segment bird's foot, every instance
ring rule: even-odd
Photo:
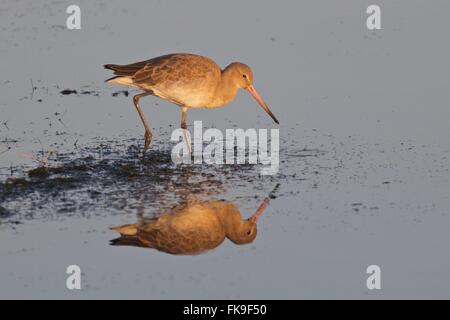
[[[144,156],[149,147],[151,143],[152,137],[152,135],[150,131],[146,131],[145,134],[145,142],[143,152],[143,154]]]
[[[184,141],[186,145],[190,156],[192,155],[192,146],[191,137],[189,131],[187,129],[183,129],[183,135]]]

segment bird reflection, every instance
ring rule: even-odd
[[[251,243],[257,236],[257,222],[269,204],[269,196],[262,201],[254,214],[249,218],[243,219],[237,206],[227,201],[214,201],[190,200],[164,213],[158,217],[149,219],[143,218],[139,223],[120,226],[111,229],[121,234],[119,238],[112,240],[111,244],[117,246],[132,246],[152,248],[166,253],[178,255],[192,255],[199,254],[217,247],[227,238],[235,244],[244,244]]]

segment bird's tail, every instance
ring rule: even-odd
[[[115,246],[125,246],[142,247],[146,248],[147,246],[139,240],[139,238],[135,236],[121,236],[121,237],[114,239],[110,241],[110,245]]]
[[[104,81],[108,83],[124,85],[134,87],[133,76],[136,71],[136,70],[127,67],[127,66],[112,64],[106,64],[103,68],[108,69],[114,71],[115,76],[112,77]]]
[[[104,68],[107,69],[115,71],[119,65],[113,64],[106,64],[105,63]]]
[[[144,247],[148,247],[143,243],[141,242],[137,236],[137,224],[126,224],[128,225],[124,225],[116,227],[111,228],[111,230],[115,231],[120,233],[120,237],[112,240],[110,241],[110,245],[115,246],[127,246]]]
[[[114,71],[114,74],[118,76],[133,76],[134,74],[145,66],[145,64],[141,63],[136,63],[132,64],[126,65],[108,64],[105,64],[103,68],[108,69]]]
[[[124,225],[111,228],[111,230],[115,231],[119,233],[123,236],[135,236],[137,233],[137,224],[126,224],[128,225]]]

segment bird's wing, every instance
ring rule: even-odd
[[[125,65],[109,64],[104,65],[105,69],[109,69],[114,71],[114,75],[119,76],[129,77],[133,77],[139,72],[140,76],[146,73],[151,72],[154,67],[164,62],[164,61],[172,59],[175,54],[166,55],[147,60],[129,64]]]
[[[203,228],[182,230],[174,228],[171,225],[161,226],[152,230],[141,231],[138,236],[140,241],[148,246],[161,251],[173,254],[197,254],[214,248],[224,241],[225,237],[224,233],[218,233],[210,232],[210,230]]]
[[[147,61],[132,77],[134,83],[139,84],[154,85],[160,83],[165,83],[169,84],[173,82],[182,81],[193,81],[203,79],[214,70],[220,70],[216,63],[208,58],[203,57],[191,54],[172,54],[164,56],[158,57]],[[131,67],[136,69],[140,66],[138,65]]]
[[[114,75],[121,76],[134,76],[135,73],[141,69],[144,68],[147,63],[147,61],[143,61],[135,63],[131,64],[125,65],[107,64],[103,66],[107,69],[109,69],[114,71]]]

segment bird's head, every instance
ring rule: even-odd
[[[267,207],[269,203],[269,198],[265,198],[260,205],[254,214],[249,218],[245,220],[241,220],[234,230],[227,235],[229,239],[236,244],[244,244],[251,243],[256,238],[257,232],[257,223],[259,219],[262,215]]]
[[[248,65],[237,62],[233,62],[225,69],[232,74],[232,78],[235,85],[240,89],[244,89],[248,91],[257,101],[260,105],[278,125],[280,123],[277,119],[260,96],[256,90],[253,85],[253,73],[251,69]]]
[[[229,235],[229,239],[234,243],[239,245],[242,244],[247,244],[253,242],[257,235],[257,223],[250,220],[242,220],[240,224],[236,229],[234,232]]]

